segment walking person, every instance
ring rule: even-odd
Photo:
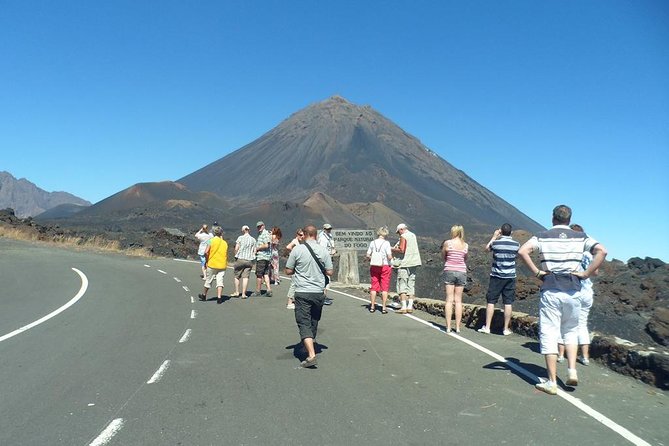
[[[558,205],[553,210],[552,222],[553,227],[534,236],[521,246],[518,253],[533,274],[541,280],[539,317],[541,353],[544,355],[548,377],[546,381],[535,384],[535,388],[551,395],[557,394],[557,368],[558,342],[561,336],[564,341],[568,364],[568,377],[566,384],[570,386],[578,386],[578,378],[575,366],[578,340],[578,327],[580,308],[580,301],[577,296],[581,291],[581,280],[590,278],[603,262],[607,254],[606,248],[583,232],[573,230],[568,226],[573,212],[567,205]],[[593,260],[584,271],[580,267],[584,252],[593,253]],[[540,253],[542,269],[536,266],[530,255],[536,249]]]
[[[577,361],[586,366],[590,365],[590,359],[589,348],[591,340],[588,328],[588,317],[593,304],[593,297],[594,293],[592,280],[588,278],[581,280],[581,290],[578,298],[581,304],[580,308],[577,332],[578,332],[578,347],[581,351],[581,356],[577,356]],[[586,271],[593,258],[589,252],[585,252],[582,259],[580,269]],[[557,362],[563,362],[565,350],[564,342],[561,338],[558,347],[558,355]],[[585,232],[583,228],[577,224],[571,224],[570,228],[576,231]],[[598,275],[598,270],[594,270],[593,275]]]
[[[206,301],[208,292],[214,279],[216,280],[217,292],[217,303],[222,303],[222,290],[224,286],[223,280],[227,266],[227,256],[228,244],[222,237],[223,232],[220,226],[213,227],[213,238],[210,239],[205,251],[207,259],[206,279],[204,284],[203,293],[198,295],[199,300]]]
[[[386,239],[389,232],[387,227],[380,227],[377,231],[378,238],[371,242],[367,251],[366,257],[370,260],[370,277],[371,281],[370,292],[370,301],[369,312],[373,314],[376,310],[376,297],[378,292],[381,292],[382,300],[382,314],[387,314],[387,308],[386,306],[392,271],[390,264],[392,257],[392,253],[390,244]]]
[[[271,274],[270,283],[278,285],[280,284],[280,269],[279,262],[280,264],[279,244],[282,238],[282,233],[280,227],[273,227],[271,231],[271,239],[270,243],[271,249]]]
[[[336,254],[335,244],[334,239],[332,233],[333,226],[326,222],[323,226],[323,230],[318,234],[317,242],[327,250],[331,257]],[[326,305],[331,305],[333,301],[332,297],[327,297],[327,292],[329,288],[329,283],[328,283],[325,290],[326,296],[324,303]]]
[[[205,251],[207,246],[207,242],[213,237],[213,234],[209,232],[208,225],[204,223],[199,230],[195,233],[195,237],[199,242],[198,251],[198,255],[200,260],[202,273],[201,276],[204,280],[206,277],[206,260]]]
[[[263,280],[266,285],[267,290],[266,297],[271,297],[272,293],[269,276],[271,256],[271,234],[265,229],[265,225],[263,221],[258,221],[256,225],[258,232],[258,236],[256,242],[256,289],[252,296],[261,296],[261,291]]]
[[[255,252],[256,240],[250,234],[250,227],[244,224],[241,229],[242,234],[236,240],[234,250],[235,254],[234,277],[235,291],[230,297],[237,297],[241,296],[243,300],[247,298],[247,291],[249,279],[255,257]],[[240,291],[240,281],[241,283],[241,294]]]
[[[285,273],[291,277],[295,284],[295,318],[301,339],[308,356],[299,364],[306,369],[317,365],[317,360],[314,343],[317,333],[318,325],[322,315],[322,309],[325,296],[325,288],[328,281],[333,272],[333,268],[331,256],[324,247],[317,243],[317,230],[315,226],[309,225],[304,228],[305,241],[292,250],[286,263]]]
[[[400,223],[396,229],[396,233],[400,236],[400,240],[391,250],[393,254],[399,256],[400,262],[396,267],[397,273],[397,281],[396,285],[397,291],[400,297],[401,307],[397,312],[399,314],[413,313],[414,309],[415,285],[417,267],[422,265],[420,254],[418,247],[416,235],[410,231],[406,224]]]
[[[286,247],[289,253],[304,240],[304,233],[302,228],[296,229],[295,237]],[[291,283],[287,295],[287,302],[286,309],[293,310],[295,309],[294,299],[295,287],[294,281],[291,280]]]
[[[486,246],[486,250],[492,252],[493,258],[490,275],[489,285],[486,297],[486,323],[478,331],[482,333],[489,334],[496,304],[501,293],[504,308],[504,320],[502,334],[506,336],[511,334],[510,325],[512,314],[512,305],[515,299],[516,277],[516,257],[520,244],[511,237],[512,226],[508,223],[504,223],[500,229],[495,230],[493,236]]]
[[[453,307],[455,307],[455,332],[459,334],[461,330],[462,310],[462,296],[467,277],[467,270],[466,263],[468,252],[468,245],[465,241],[464,228],[460,225],[453,225],[450,232],[451,239],[444,241],[442,245],[442,254],[444,261],[444,278],[446,297],[445,309],[446,331],[451,333],[451,328],[453,312]]]

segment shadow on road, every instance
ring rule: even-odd
[[[286,350],[293,350],[293,356],[299,360],[302,361],[307,358],[307,354],[301,341],[297,344],[291,345],[285,347]],[[314,345],[316,355],[320,353],[324,350],[329,349],[326,345],[315,342]]]

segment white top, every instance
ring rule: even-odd
[[[372,252],[381,252],[383,256],[383,265],[390,265],[388,258],[389,256],[392,257],[392,253],[390,243],[386,240],[382,238],[378,238],[370,242],[367,252],[367,256],[371,256]]]
[[[195,234],[196,239],[200,242],[198,249],[198,255],[202,256],[203,255],[205,254],[206,247],[208,242],[212,237],[213,239],[213,235],[214,234],[201,231]]]

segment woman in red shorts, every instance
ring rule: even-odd
[[[382,313],[387,315],[386,303],[390,286],[391,270],[390,262],[392,258],[392,255],[390,243],[385,239],[389,232],[386,227],[382,227],[377,230],[378,238],[371,242],[367,251],[366,257],[370,260],[370,274],[371,280],[369,313],[374,313],[376,309],[376,294],[381,291],[382,299]]]

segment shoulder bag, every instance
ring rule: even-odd
[[[330,279],[326,272],[325,268],[312,249],[309,245],[309,244],[305,242],[304,244],[311,254],[324,276],[325,280],[325,287],[326,285],[326,288],[330,281]]]

